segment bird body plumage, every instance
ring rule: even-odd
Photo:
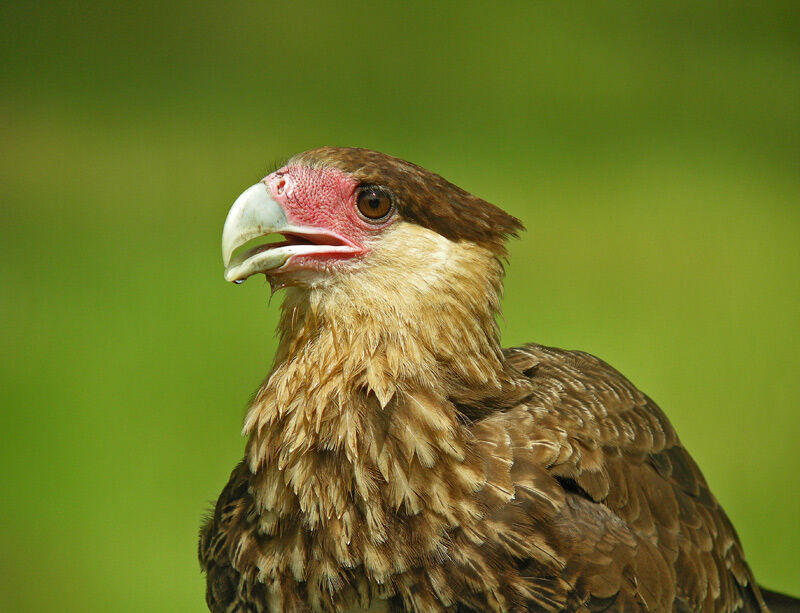
[[[766,611],[732,525],[662,411],[613,368],[588,354],[533,345],[501,350],[496,322],[501,287],[500,240],[456,240],[407,216],[387,230],[362,266],[303,287],[288,287],[279,327],[280,340],[274,366],[253,399],[243,427],[248,440],[244,459],[234,470],[200,536],[200,562],[208,577],[207,604],[214,612],[311,611]]]

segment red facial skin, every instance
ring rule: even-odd
[[[325,230],[327,235],[303,234],[304,238],[319,244],[341,244],[355,247],[356,251],[348,253],[330,253],[308,254],[291,256],[280,268],[270,272],[271,274],[302,270],[325,270],[343,261],[358,258],[368,253],[370,241],[395,220],[394,212],[378,222],[368,221],[358,213],[356,202],[356,190],[358,183],[353,177],[337,169],[329,168],[312,168],[290,165],[274,172],[263,179],[271,197],[282,206],[289,224],[303,227],[309,230],[316,228]]]

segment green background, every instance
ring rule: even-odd
[[[504,343],[540,342],[591,351],[615,365],[664,407],[737,527],[758,580],[771,587],[800,595],[800,502],[798,491],[800,412],[800,11],[791,3],[563,3],[299,3],[2,3],[0,10],[0,273],[0,399],[2,523],[0,534],[0,611],[202,611],[204,586],[195,558],[196,529],[243,450],[239,431],[246,402],[270,366],[277,307],[260,277],[238,287],[224,283],[218,246],[222,222],[233,199],[278,160],[322,144],[365,146],[410,159],[518,215],[529,229],[512,247],[504,303]]]

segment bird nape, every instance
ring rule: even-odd
[[[613,368],[589,354],[535,345],[501,349],[497,323],[506,239],[522,230],[520,221],[419,166],[370,150],[326,147],[302,153],[246,191],[235,202],[223,227],[222,246],[226,280],[237,282],[263,272],[274,289],[285,288],[274,365],[254,397],[245,418],[246,450],[200,533],[199,557],[207,579],[207,605],[212,612],[311,611],[765,611],[764,594],[755,582],[732,525],[660,408]]]

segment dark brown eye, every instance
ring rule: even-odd
[[[381,188],[373,187],[368,187],[361,190],[357,196],[357,206],[360,213],[369,220],[374,221],[380,220],[386,217],[392,211],[392,201],[387,191]]]

